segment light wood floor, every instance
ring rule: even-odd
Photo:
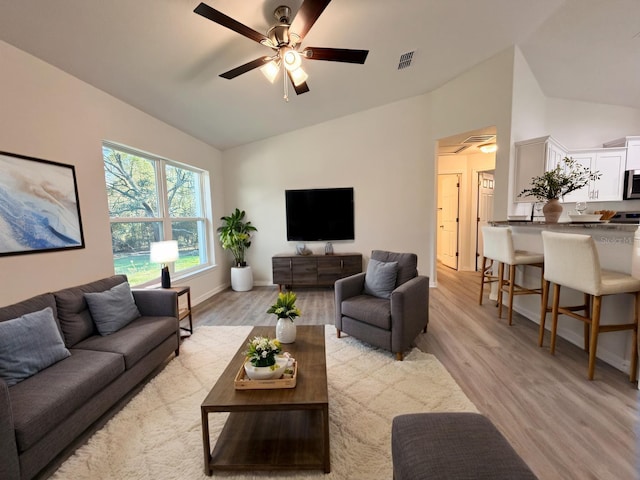
[[[478,409],[492,420],[541,480],[571,479],[632,480],[640,478],[638,471],[638,409],[640,396],[635,384],[629,383],[627,375],[599,361],[594,382],[586,380],[587,356],[581,349],[563,340],[558,343],[555,356],[549,355],[547,335],[544,348],[537,347],[537,325],[516,313],[511,328],[504,319],[498,320],[495,303],[486,299],[482,306],[476,305],[480,279],[476,273],[453,271],[441,266],[438,271],[438,288],[430,289],[430,320],[428,333],[417,337],[416,344],[423,351],[434,354],[448,370]],[[275,325],[273,317],[265,313],[277,295],[276,287],[259,287],[249,292],[224,291],[194,308],[195,325]],[[297,324],[333,324],[334,308],[332,289],[298,289],[298,304],[303,314]]]

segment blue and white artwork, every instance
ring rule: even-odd
[[[31,253],[72,248],[84,248],[84,242],[75,179],[75,171],[73,166],[8,153],[0,152],[0,256]]]

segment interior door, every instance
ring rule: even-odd
[[[437,219],[438,223],[437,242],[437,258],[442,264],[457,270],[458,266],[458,250],[459,202],[460,174],[442,174],[438,176],[438,202]]]
[[[483,249],[482,226],[487,225],[493,213],[494,185],[494,177],[493,173],[487,172],[479,172],[478,175],[477,230],[476,235],[477,240],[476,255],[476,271],[480,271],[481,265],[480,265]]]

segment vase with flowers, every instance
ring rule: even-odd
[[[287,292],[280,292],[275,304],[270,307],[267,311],[268,314],[275,314],[278,319],[276,325],[276,338],[282,343],[294,343],[296,336],[296,327],[294,321],[295,318],[301,315],[301,311],[295,305],[297,297],[293,291]]]
[[[557,223],[562,211],[562,206],[559,202],[560,198],[569,193],[580,189],[588,185],[590,181],[594,181],[599,179],[601,175],[598,171],[592,172],[589,167],[586,167],[569,157],[566,157],[551,170],[545,172],[540,176],[532,178],[531,187],[519,193],[518,197],[528,196],[532,196],[539,200],[546,202],[542,210],[547,223]]]
[[[274,378],[281,376],[283,371],[287,364],[288,359],[284,358],[279,358],[278,355],[281,351],[281,345],[278,340],[265,337],[256,336],[248,342],[247,349],[244,353],[246,357],[244,368],[248,377],[253,380],[258,380]]]

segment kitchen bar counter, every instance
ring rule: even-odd
[[[635,275],[640,279],[640,239],[634,249],[634,238],[637,231],[640,236],[640,227],[636,224],[608,223],[563,223],[549,224],[544,222],[516,221],[491,221],[494,226],[511,226],[513,234],[514,248],[522,250],[543,253],[542,238],[540,232],[544,230],[591,235],[595,242],[602,268]],[[628,372],[631,349],[631,332],[607,332],[600,335],[597,357],[624,372]],[[623,323],[632,319],[634,311],[633,295],[622,295],[604,296],[601,323]],[[558,335],[582,348],[583,344],[583,323],[563,315],[559,317]],[[540,297],[534,295],[518,296],[514,299],[514,310],[538,324],[540,320]],[[518,266],[517,281],[527,287],[536,287],[540,285],[540,268]],[[563,286],[561,291],[562,303],[581,304],[582,293]],[[549,331],[545,337],[545,347],[548,353],[549,339]],[[551,314],[547,313],[547,328],[551,326]],[[585,353],[585,375],[587,367],[587,357]],[[596,380],[599,373],[596,368]]]

